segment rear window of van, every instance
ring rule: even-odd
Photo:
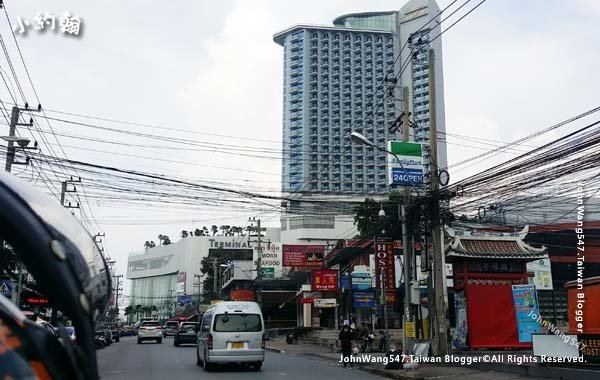
[[[215,316],[213,331],[218,332],[258,332],[262,331],[262,325],[260,315],[256,314],[219,314]]]

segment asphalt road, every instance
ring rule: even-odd
[[[354,369],[339,368],[339,363],[323,361],[306,357],[266,352],[266,359],[260,372],[256,372],[242,367],[222,367],[210,372],[206,372],[200,367],[196,365],[195,352],[195,345],[174,347],[172,337],[164,338],[162,345],[147,341],[138,346],[136,338],[125,337],[98,352],[98,359],[101,378],[106,380],[125,379],[131,380],[140,379],[167,379],[174,380],[197,379],[225,379],[229,380],[272,379],[306,380],[327,379],[333,379],[344,376],[344,380],[379,380],[383,378]]]

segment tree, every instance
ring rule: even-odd
[[[205,226],[203,226],[202,230],[204,234],[203,236],[209,236],[209,231],[207,227]]]
[[[182,230],[180,236],[181,234],[181,238],[187,238],[189,236],[188,231],[184,230]]]
[[[158,235],[159,245],[162,245],[163,240],[165,236],[161,234]]]
[[[152,307],[149,305],[143,305],[141,311],[143,312],[144,316],[149,316],[149,313],[150,315],[152,311]]]
[[[201,273],[203,274],[202,299],[202,303],[210,303],[211,300],[218,299],[219,289],[215,291],[213,286],[214,270],[213,259],[218,259],[221,263],[227,260],[252,260],[253,253],[251,250],[243,249],[229,249],[227,250],[221,248],[217,249],[211,249],[208,256],[204,257],[201,261]],[[217,265],[217,271],[220,269]]]
[[[171,244],[170,238],[169,237],[165,235],[163,241],[163,245],[166,245],[164,246]]]
[[[354,208],[354,223],[357,227],[358,233],[358,237],[364,239],[371,239],[374,237],[384,237],[399,238],[402,232],[401,223],[399,216],[399,203],[401,200],[401,195],[397,194],[391,194],[389,200],[381,202],[368,198],[361,204]],[[385,216],[381,217],[378,215],[383,208]]]
[[[139,320],[139,315],[142,311],[142,305],[138,304],[139,305],[135,305],[133,309],[136,315],[136,319]]]
[[[156,247],[156,245],[154,241],[150,241],[150,248],[152,248]]]
[[[134,308],[131,304],[130,306],[126,306],[124,310],[124,314],[127,318],[128,323],[132,322],[130,317],[136,312],[134,312]]]
[[[211,230],[214,237],[215,235],[218,231],[219,230],[218,226],[214,225],[212,225]]]
[[[194,236],[202,236],[204,235],[203,230],[198,229],[197,227],[194,231]]]

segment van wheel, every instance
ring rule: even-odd
[[[201,366],[203,363],[200,358],[199,353],[199,351],[197,347],[196,354],[196,364],[197,366]]]
[[[253,363],[252,366],[251,366],[254,371],[260,371],[263,363],[261,362],[255,362],[257,363]]]
[[[203,369],[207,372],[212,370],[213,369],[213,365],[207,362],[206,356],[206,352],[204,355],[203,361],[202,359]]]
[[[157,341],[158,344],[161,344],[162,342],[162,338],[158,338]]]
[[[142,342],[142,341],[139,337],[137,340],[138,345],[139,344],[143,343]]]

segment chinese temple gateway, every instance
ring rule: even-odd
[[[537,248],[531,246],[523,241],[529,231],[527,226],[522,231],[514,233],[503,233],[491,234],[474,231],[463,231],[446,228],[446,233],[450,239],[445,250],[447,262],[452,264],[453,269],[456,319],[456,329],[453,339],[453,344],[457,349],[474,348],[524,348],[531,347],[530,334],[527,334],[527,323],[518,323],[513,290],[513,285],[528,285],[528,276],[526,263],[538,259],[547,258],[545,247]],[[533,298],[528,304],[536,304],[534,291]]]

